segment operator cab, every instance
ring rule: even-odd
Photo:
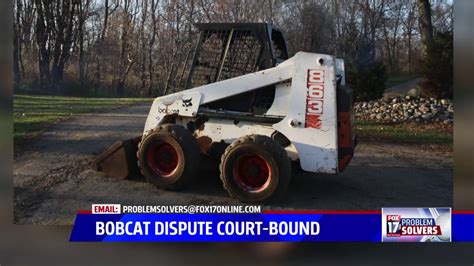
[[[194,56],[186,84],[186,89],[200,86],[271,68],[288,59],[288,54],[285,37],[280,30],[268,23],[199,23],[195,26],[200,30],[199,40],[196,45]],[[250,92],[240,94],[203,105],[202,108],[217,111],[226,111],[242,113],[249,115],[263,115],[270,107],[273,102],[275,94],[275,86],[272,85]]]

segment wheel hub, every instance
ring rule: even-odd
[[[171,145],[165,142],[160,143],[154,142],[150,147],[147,152],[147,160],[150,167],[155,174],[165,177],[172,175],[176,168],[178,167],[179,159],[177,150]]]
[[[271,176],[270,166],[266,160],[260,156],[256,154],[247,154],[241,156],[236,160],[234,168],[234,177],[237,182],[237,184],[246,190],[254,192],[261,191],[267,187]]]

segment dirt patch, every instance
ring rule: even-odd
[[[353,163],[371,166],[372,165],[406,167],[426,168],[431,169],[445,168],[449,169],[453,167],[453,155],[452,146],[445,145],[429,144],[392,144],[381,141],[370,140],[366,141],[362,140],[360,144],[356,149],[356,156]]]
[[[72,224],[77,210],[90,208],[92,203],[153,204],[157,205],[220,204],[240,204],[234,200],[230,199],[221,185],[215,165],[208,163],[200,170],[199,179],[196,185],[184,191],[172,192],[159,189],[137,177],[132,180],[117,180],[108,178],[90,169],[89,165],[95,156],[115,141],[131,138],[141,134],[149,108],[149,104],[123,108],[108,113],[89,115],[80,115],[54,125],[16,152],[14,162],[14,211],[15,223],[24,224]],[[417,145],[391,144],[380,142],[362,140],[357,148],[355,157],[345,172],[338,175],[331,175],[295,172],[286,199],[265,207],[275,209],[375,209],[392,206],[452,206],[452,152],[444,150],[438,151]]]
[[[399,125],[416,132],[421,132],[429,130],[434,131],[441,132],[447,134],[451,136],[453,135],[453,124],[451,123],[435,122],[431,122],[433,123],[406,123],[403,125]]]

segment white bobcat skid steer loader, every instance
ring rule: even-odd
[[[261,203],[280,197],[285,193],[291,178],[291,161],[297,162],[304,171],[323,173],[337,173],[343,170],[352,158],[355,144],[353,129],[352,95],[345,85],[344,62],[329,55],[300,52],[288,59],[285,41],[280,31],[266,24],[196,24],[201,32],[184,90],[176,93],[156,98],[151,107],[137,152],[137,157],[132,162],[137,160],[141,171],[148,181],[164,189],[181,189],[196,180],[202,153],[220,161],[220,178],[229,195],[243,202]]]

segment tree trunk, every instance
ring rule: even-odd
[[[135,61],[129,58],[128,59],[128,63],[129,63],[125,70],[124,74],[120,77],[118,82],[117,85],[117,92],[119,97],[123,97],[124,95],[124,89],[126,80],[133,65],[134,62]]]
[[[57,64],[54,64],[51,69],[51,73],[52,87],[54,93],[56,94],[60,92],[62,85],[63,76],[64,70],[64,65],[61,63]]]
[[[83,90],[85,81],[85,67],[84,48],[84,41],[83,32],[82,25],[80,30],[79,37],[79,76],[81,92]]]
[[[85,70],[86,72],[86,62],[84,52],[84,40],[85,22],[87,18],[88,14],[87,13],[89,9],[90,0],[86,0],[79,4],[79,24],[78,28],[79,42],[79,78],[81,91],[81,93],[84,88],[86,76]]]
[[[50,92],[50,86],[49,88],[51,77],[49,68],[50,60],[50,53],[49,48],[47,44],[49,40],[49,36],[48,31],[45,24],[46,17],[45,16],[45,8],[49,8],[50,6],[44,7],[42,0],[36,0],[35,2],[37,10],[36,33],[36,40],[38,48],[38,60],[39,80],[40,90],[43,92]]]
[[[175,70],[176,60],[177,53],[177,49],[175,49],[172,56],[171,62],[171,66],[169,72],[167,76],[165,87],[162,95],[167,95],[169,91],[171,79],[173,74]]]
[[[411,72],[412,66],[411,68],[412,50],[412,45],[411,41],[412,37],[412,33],[410,31],[408,34],[408,48],[407,46],[408,50],[408,72]]]
[[[140,95],[144,95],[143,94],[146,88],[147,76],[146,70],[147,64],[146,65],[147,55],[146,48],[147,39],[147,35],[145,32],[145,26],[148,14],[148,6],[147,1],[143,1],[142,12],[142,19],[140,28],[141,42],[141,74],[141,82]]]
[[[50,87],[51,76],[49,68],[49,56],[44,54],[46,53],[44,52],[45,51],[41,52],[40,51],[38,64],[40,77],[40,91],[50,93]]]
[[[124,97],[124,89],[126,78],[126,74],[127,72],[126,67],[128,58],[129,60],[128,37],[128,33],[131,22],[129,16],[130,15],[129,10],[131,2],[130,0],[125,0],[124,3],[122,17],[121,33],[120,37],[121,41],[120,54],[120,63],[116,91],[119,97]]]
[[[109,9],[109,0],[105,0],[104,3],[104,18],[101,32],[99,37],[97,46],[98,48],[97,54],[96,77],[96,82],[94,92],[96,96],[101,86],[101,81],[102,77],[101,73],[102,69],[102,64],[101,66],[103,59],[101,58],[103,51],[103,44],[107,30],[108,24],[108,18],[110,14]]]
[[[148,47],[148,61],[149,65],[148,66],[149,75],[148,92],[148,96],[151,97],[153,93],[152,89],[153,89],[154,76],[153,53],[153,47],[156,39],[157,27],[157,17],[156,12],[158,4],[158,0],[151,0],[151,9],[152,27],[152,31],[151,36]]]
[[[21,53],[22,49],[21,48],[22,44],[21,35],[21,22],[20,18],[22,10],[22,8],[21,1],[15,1],[14,3],[16,8],[14,24],[14,41],[13,45],[14,45],[13,53],[14,59],[13,58],[14,68],[14,75],[15,87],[21,84],[22,74],[21,68],[22,66],[21,59]]]
[[[389,32],[388,34],[386,23],[384,18],[382,26],[384,35],[385,45],[386,47],[389,64],[390,70],[393,71],[394,69],[394,64],[393,55],[392,57],[393,52],[391,48],[389,37]]]
[[[19,46],[21,45],[21,41],[18,40],[19,33],[17,31],[18,25],[16,25],[14,31],[14,41],[13,45],[14,45],[13,53],[14,61],[13,59],[14,71],[14,75],[15,87],[19,86],[21,82],[21,78],[20,61],[20,57]]]
[[[40,40],[38,44],[43,63],[41,68],[45,68],[50,62],[50,51],[52,48],[51,68],[49,84],[48,83],[49,92],[59,93],[62,86],[64,68],[70,57],[71,49],[77,33],[77,26],[75,22],[75,18],[77,14],[76,8],[79,3],[78,1],[71,0],[60,3],[55,3],[51,6],[51,2],[38,0],[40,6],[38,9],[38,14],[42,13],[38,20],[37,35]],[[44,25],[44,18],[48,23]],[[46,73],[44,77],[49,76]]]
[[[432,46],[433,40],[433,30],[431,18],[431,6],[429,0],[418,0],[419,18],[420,31],[422,44],[423,44],[423,52],[426,56],[427,49]]]
[[[109,13],[109,2],[110,1],[106,0],[104,2],[104,8],[105,6],[104,12],[104,16],[103,27],[101,32],[100,41],[102,41],[104,40],[107,28]]]

